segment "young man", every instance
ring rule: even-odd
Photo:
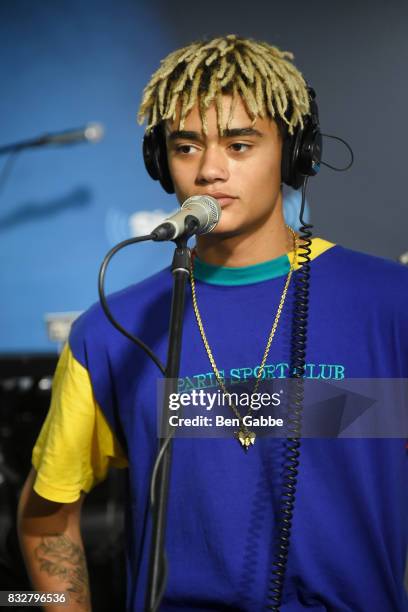
[[[302,128],[311,108],[305,81],[291,62],[293,55],[265,44],[230,36],[181,48],[166,58],[145,89],[139,116],[166,141],[161,156],[180,204],[191,195],[211,195],[222,207],[222,218],[212,234],[197,236],[191,290],[187,295],[179,387],[183,390],[214,388],[214,382],[275,380],[291,377],[291,337],[294,303],[292,267],[299,268],[296,239],[284,222],[282,212],[281,171],[283,142]],[[51,408],[33,452],[33,470],[22,493],[19,512],[20,539],[34,587],[49,591],[66,589],[72,594],[71,610],[89,610],[85,562],[79,527],[80,506],[84,495],[105,476],[110,465],[129,468],[128,523],[127,527],[128,609],[137,612],[144,609],[150,533],[149,484],[157,447],[156,367],[142,351],[117,333],[96,304],[76,322],[56,370]],[[403,439],[307,439],[302,440],[287,570],[280,610],[290,612],[306,609],[362,612],[407,611],[403,580],[407,535],[406,453]],[[237,436],[217,438],[179,438],[174,441],[166,539],[168,579],[160,611],[228,610],[257,611],[271,605],[271,579],[281,505],[284,442],[272,437],[246,438],[251,432],[239,429]],[[323,379],[408,377],[407,270],[396,264],[349,250],[316,237],[311,245],[311,281],[305,378]],[[124,327],[144,340],[165,362],[172,279],[167,269],[109,298],[111,310]]]

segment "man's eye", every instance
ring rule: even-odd
[[[195,149],[192,145],[184,144],[182,145],[177,145],[176,148],[176,152],[178,153],[185,154],[189,154],[193,153]]]
[[[243,143],[236,142],[231,144],[230,147],[234,152],[244,152],[250,149],[251,145],[250,145]]]

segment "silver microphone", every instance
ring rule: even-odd
[[[178,211],[154,229],[152,234],[155,241],[172,240],[186,233],[193,234],[204,234],[210,232],[215,228],[219,221],[221,216],[221,207],[216,199],[207,195],[194,195],[185,200],[179,211]]]
[[[37,146],[46,145],[67,145],[82,142],[86,142],[95,143],[101,141],[104,135],[104,127],[101,123],[92,122],[81,128],[67,130],[60,132],[46,134],[38,139]]]

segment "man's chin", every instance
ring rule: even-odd
[[[200,238],[205,238],[216,241],[217,240],[223,240],[229,238],[235,237],[241,235],[244,231],[238,227],[220,223],[219,225],[207,234],[203,234]]]

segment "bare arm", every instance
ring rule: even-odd
[[[64,607],[51,605],[45,608],[50,612],[87,612],[91,611],[88,575],[80,528],[80,514],[84,495],[76,502],[63,504],[47,500],[37,494],[32,488],[37,473],[32,469],[26,481],[21,494],[18,510],[18,531],[20,543],[26,566],[34,589],[51,592],[58,591],[65,591],[69,594],[70,604]]]

